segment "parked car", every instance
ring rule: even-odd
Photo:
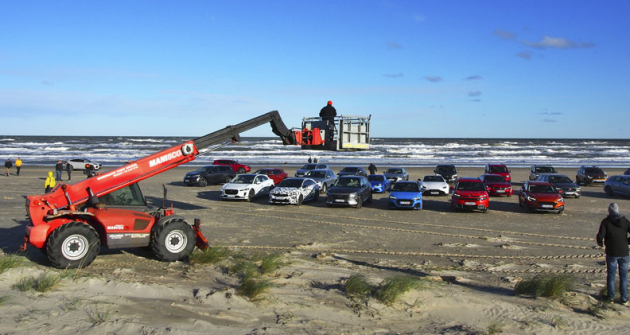
[[[492,196],[500,196],[505,195],[509,197],[513,194],[513,189],[511,183],[507,182],[503,176],[495,174],[485,174],[480,176],[481,181],[485,184],[488,194]]]
[[[503,176],[506,180],[507,182],[511,182],[511,178],[510,171],[505,164],[486,164],[485,170],[484,174],[495,174]]]
[[[422,201],[422,195],[423,191],[420,182],[416,181],[397,181],[392,187],[389,197],[388,208],[393,209],[403,208],[421,210],[423,206]]]
[[[263,168],[265,169],[260,169],[254,172],[256,174],[262,174],[266,175],[273,180],[276,185],[280,183],[283,180],[288,177],[287,173],[284,170],[276,168]]]
[[[304,202],[312,200],[317,201],[320,193],[319,187],[313,179],[307,178],[287,178],[282,181],[273,189],[269,192],[269,203],[276,204],[292,204],[300,206]]]
[[[519,193],[519,206],[527,209],[532,212],[537,211],[553,211],[559,214],[563,212],[564,208],[564,198],[551,183],[539,181],[526,181],[521,189]]]
[[[458,175],[457,174],[458,172],[455,166],[451,164],[441,164],[436,166],[434,173],[435,173],[442,176],[448,183],[454,183],[457,179]]]
[[[384,174],[387,179],[391,180],[392,184],[402,180],[409,180],[409,175],[405,169],[401,167],[390,167]]]
[[[226,165],[232,167],[233,171],[240,174],[244,173],[249,172],[251,171],[251,167],[247,165],[239,163],[237,160],[227,160],[224,159],[220,160],[215,160],[212,165]]]
[[[626,175],[630,175],[630,168],[626,169],[628,170],[625,170],[623,174]]]
[[[537,180],[547,182],[552,184],[556,189],[560,191],[564,197],[568,196],[572,196],[578,199],[581,195],[581,187],[572,181],[568,176],[559,174],[540,174]]]
[[[390,191],[391,189],[391,181],[388,179],[383,175],[372,174],[367,177],[369,182],[370,182],[372,188],[372,192],[380,193],[384,193],[386,191]]]
[[[328,169],[324,170],[314,170],[308,171],[304,176],[315,180],[319,188],[321,193],[326,193],[327,190],[336,182],[337,178],[336,174],[331,170]]]
[[[201,187],[204,187],[210,184],[228,183],[228,182],[237,175],[231,170],[233,169],[229,166],[224,166],[210,165],[201,167],[194,171],[187,173],[184,177],[184,181],[188,186],[197,185]]]
[[[483,182],[479,178],[465,177],[459,178],[454,186],[451,202],[451,206],[454,210],[458,209],[479,210],[485,213],[489,207],[489,195]]]
[[[363,176],[367,176],[368,174],[364,168],[356,166],[351,166],[349,167],[345,167],[339,172],[337,174],[339,177],[349,175]]]
[[[615,175],[608,178],[604,185],[604,189],[605,193],[609,196],[615,195],[630,196],[630,175]]]
[[[424,195],[447,195],[449,192],[449,185],[446,181],[444,177],[440,175],[425,175],[421,180],[421,186]]]
[[[330,170],[330,167],[326,164],[312,163],[308,163],[310,164],[306,164],[296,171],[294,175],[296,177],[304,177],[307,172],[313,170]]]
[[[224,200],[227,199],[240,199],[250,201],[254,199],[255,197],[268,194],[274,186],[273,180],[266,175],[248,174],[241,174],[232,179],[229,183],[224,184],[221,188],[221,194],[220,199]]]
[[[578,170],[576,176],[576,184],[581,185],[589,185],[595,183],[599,183],[604,184],[607,178],[607,174],[600,168],[596,166],[581,166]]]
[[[72,158],[74,159],[69,159],[67,162],[71,165],[74,170],[86,170],[88,165],[94,166],[94,170],[98,170],[102,167],[100,163],[93,162],[86,158]]]
[[[556,174],[557,172],[553,166],[549,165],[536,165],[536,164],[531,166],[529,176],[529,180],[532,181],[537,180],[540,174]]]
[[[340,205],[353,206],[357,208],[361,208],[363,203],[370,203],[372,200],[372,196],[371,185],[365,176],[341,176],[336,182],[327,192],[326,205],[331,208],[334,205]]]

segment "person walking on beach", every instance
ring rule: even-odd
[[[58,181],[62,181],[62,179],[61,179],[63,168],[64,170],[63,164],[61,160],[58,160],[57,164],[55,166],[56,176],[56,180]]]
[[[372,163],[370,163],[368,169],[371,175],[374,175],[377,171],[377,170],[376,166]]]
[[[628,306],[628,264],[630,260],[628,237],[630,233],[630,221],[620,214],[618,205],[615,203],[611,203],[608,208],[609,215],[602,220],[596,238],[597,244],[601,247],[605,245],[607,272],[607,302],[613,302],[616,289],[615,278],[618,267],[619,272],[621,304]]]
[[[69,182],[71,179],[71,174],[73,170],[73,166],[67,161],[65,162],[66,166],[65,168],[67,173],[68,179]]]
[[[47,193],[51,190],[56,186],[56,181],[52,171],[48,171],[48,176],[45,181],[45,193]]]
[[[13,165],[10,159],[7,159],[5,162],[5,167],[7,171],[7,178],[10,174],[10,169],[11,169]]]
[[[17,172],[17,176],[21,175],[20,174],[21,166],[22,166],[22,162],[21,158],[17,157],[19,158],[15,161],[15,165]]]

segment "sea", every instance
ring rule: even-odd
[[[433,166],[437,164],[453,164],[464,167],[474,167],[483,166],[487,163],[504,163],[511,167],[527,167],[533,164],[549,164],[562,167],[577,167],[581,165],[597,165],[602,167],[621,168],[630,167],[630,140],[612,139],[521,139],[479,138],[470,139],[456,138],[371,138],[369,150],[349,152],[331,151],[303,150],[298,146],[286,146],[276,137],[245,137],[239,142],[204,149],[194,162],[188,163],[189,167],[211,164],[214,159],[235,159],[242,163],[259,166],[302,165],[311,157],[334,166],[375,164],[379,166]],[[191,139],[186,137],[173,137],[95,136],[91,137],[71,136],[0,136],[0,156],[3,160],[21,158],[25,165],[54,165],[56,161],[74,158],[85,158],[103,165],[115,167],[177,145]]]

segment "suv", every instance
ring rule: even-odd
[[[223,166],[212,165],[201,167],[194,171],[187,173],[184,178],[184,182],[189,186],[196,185],[203,187],[207,186],[209,184],[228,183],[235,175],[230,166]]]
[[[458,172],[455,166],[451,164],[441,164],[436,166],[434,173],[435,173],[442,176],[446,181],[446,182],[451,183],[455,182],[457,179],[457,174]]]
[[[266,175],[273,180],[275,185],[279,184],[281,181],[288,177],[287,173],[284,170],[276,168],[264,168],[256,171],[255,174],[262,174]]]
[[[355,166],[348,166],[350,167],[345,167],[339,172],[337,174],[339,177],[348,175],[363,176],[367,176],[367,173],[365,169],[361,167]]]
[[[503,176],[506,180],[506,182],[511,182],[511,178],[510,171],[505,164],[486,164],[485,171],[486,174],[495,174]]]
[[[479,178],[463,177],[458,179],[454,187],[454,190],[452,194],[451,205],[452,209],[462,209],[479,210],[485,213],[488,209],[489,205],[489,195],[483,182]]]
[[[231,167],[234,172],[241,173],[249,172],[251,171],[251,167],[247,165],[242,164],[235,160],[215,160],[212,165],[224,165],[231,166]]]
[[[530,169],[529,178],[530,182],[531,181],[537,180],[540,175],[544,173],[549,174],[556,174],[557,172],[553,166],[547,165],[532,165]]]
[[[327,164],[313,163],[308,163],[303,166],[295,172],[294,176],[297,177],[303,177],[307,174],[306,173],[312,170],[330,170],[330,168]]]
[[[519,206],[527,209],[532,212],[537,211],[554,211],[560,214],[563,212],[565,203],[562,196],[551,183],[540,181],[526,181],[524,184],[519,193]]]
[[[581,184],[585,185],[589,185],[593,183],[599,183],[603,184],[607,179],[607,174],[600,168],[596,166],[582,166],[577,170],[576,180],[576,184],[580,185]]]

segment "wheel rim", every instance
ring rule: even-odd
[[[207,181],[205,179],[201,179],[200,181],[200,185],[203,187],[207,186]]]
[[[324,194],[327,190],[327,185],[325,184],[323,184],[322,188],[322,192],[324,192]]]
[[[178,253],[184,250],[187,244],[187,238],[183,231],[179,230],[173,230],[166,235],[165,241],[165,245],[167,250],[172,253]]]
[[[86,237],[82,235],[78,234],[74,234],[65,239],[62,244],[62,253],[65,258],[69,260],[78,260],[84,257],[88,252],[89,247],[89,243]]]

